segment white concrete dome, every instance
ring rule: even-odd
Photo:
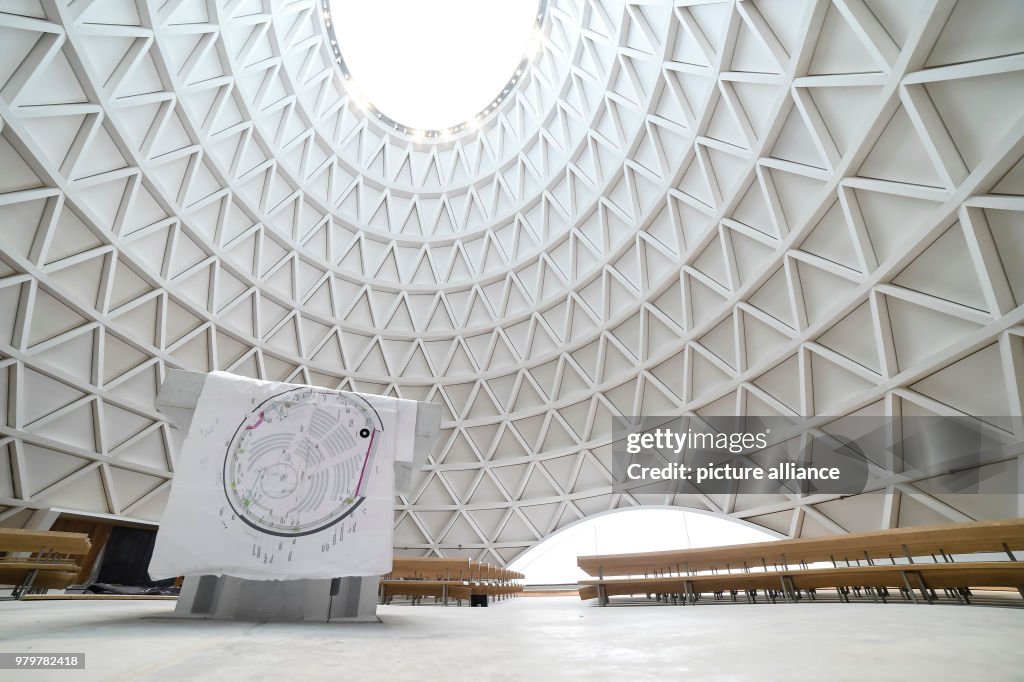
[[[180,437],[152,406],[165,369],[212,370],[433,401],[446,409],[442,439],[411,495],[397,499],[395,547],[409,554],[462,554],[503,564],[558,529],[597,513],[638,503],[610,490],[612,414],[890,414],[1020,415],[1024,367],[1024,9],[1012,0],[755,0],[712,2],[549,0],[543,14],[541,48],[494,110],[442,139],[415,139],[349,99],[318,0],[4,0],[0,9],[0,521],[12,523],[44,506],[155,521],[162,515]],[[659,502],[745,521],[791,537],[1021,514],[1019,495],[934,496],[911,482],[856,496],[677,495]],[[1005,462],[1009,475],[1022,476],[1016,454]]]

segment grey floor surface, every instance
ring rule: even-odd
[[[269,624],[168,620],[157,617],[173,611],[173,602],[0,602],[0,651],[48,653],[86,652],[85,671],[0,671],[0,680],[232,680],[289,682],[293,680],[662,680],[1001,680],[1024,680],[1024,608],[971,607],[857,603],[735,604],[690,607],[630,606],[599,608],[570,597],[531,597],[508,601],[486,608],[393,605],[379,608],[380,624]]]

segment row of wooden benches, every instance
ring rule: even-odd
[[[577,565],[593,578],[581,581],[579,591],[581,599],[596,599],[605,606],[613,596],[642,595],[681,604],[695,604],[702,594],[713,594],[717,600],[727,594],[735,601],[744,592],[748,601],[756,601],[760,590],[766,600],[796,601],[806,596],[815,599],[819,589],[834,589],[841,600],[848,601],[851,593],[886,602],[892,588],[905,599],[918,601],[915,589],[928,604],[936,598],[939,588],[962,603],[970,602],[972,588],[980,587],[1017,589],[1024,597],[1024,562],[1018,562],[1013,552],[1024,548],[1024,519],[1006,520],[884,530],[835,536],[674,551],[578,557]],[[1006,561],[973,560],[976,553],[998,553],[1006,556]]]
[[[90,552],[91,543],[88,535],[81,533],[0,528],[0,584],[13,586],[11,596],[16,599],[31,592],[57,588],[65,588],[73,583],[81,570],[81,558]]]
[[[487,563],[465,558],[431,557],[394,557],[392,571],[382,579],[406,579],[461,580],[478,582],[483,581],[506,581],[522,580],[525,575],[508,569],[491,565]]]
[[[382,604],[396,596],[407,596],[417,601],[424,596],[432,596],[443,602],[469,600],[475,595],[485,595],[491,599],[502,599],[517,595],[523,587],[515,582],[523,579],[523,574],[504,568],[465,558],[417,558],[395,557],[392,572],[380,580]],[[81,569],[80,559],[89,553],[91,546],[89,536],[81,533],[0,528],[0,585],[12,585],[11,597],[17,599],[34,592],[64,588],[73,584]]]
[[[503,585],[475,584],[459,581],[421,580],[380,580],[380,604],[390,604],[395,597],[410,599],[413,604],[420,604],[423,597],[433,597],[435,603],[446,605],[453,601],[460,606],[462,601],[471,599],[475,596],[486,596],[490,599],[500,600],[516,596],[523,591],[522,585]]]
[[[475,597],[498,600],[516,596],[523,590],[522,585],[516,582],[524,578],[524,574],[466,558],[429,557],[423,558],[395,557],[392,572],[381,579],[379,590],[381,604],[391,603],[394,598],[408,597],[414,604],[421,603],[422,597],[433,597],[435,602],[447,605],[452,601],[459,605],[465,600],[471,600]]]

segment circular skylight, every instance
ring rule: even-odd
[[[384,3],[361,0],[330,0],[331,19],[344,64],[360,100],[401,125],[420,130],[444,130],[474,118],[502,94],[522,62],[536,47],[535,33],[541,4],[536,0],[390,0]]]

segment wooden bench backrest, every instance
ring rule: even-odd
[[[751,567],[764,565],[810,563],[834,560],[838,562],[895,557],[936,555],[942,552],[953,554],[1003,551],[1004,545],[1011,550],[1024,549],[1024,519],[1001,520],[863,532],[820,538],[806,538],[720,547],[645,553],[578,557],[578,566],[591,576],[638,575],[660,571],[701,571],[715,569],[742,569],[745,563]]]
[[[385,577],[392,579],[401,579],[405,578],[451,580],[523,580],[524,574],[466,558],[428,557],[394,557],[392,572]]]
[[[12,553],[17,552],[28,552],[42,554],[52,553],[65,555],[80,556],[88,553],[91,545],[88,535],[81,533],[0,528],[0,552]]]
[[[390,576],[394,578],[408,578],[467,579],[470,573],[470,560],[465,558],[427,557],[423,558],[395,557],[393,561],[393,568]]]

